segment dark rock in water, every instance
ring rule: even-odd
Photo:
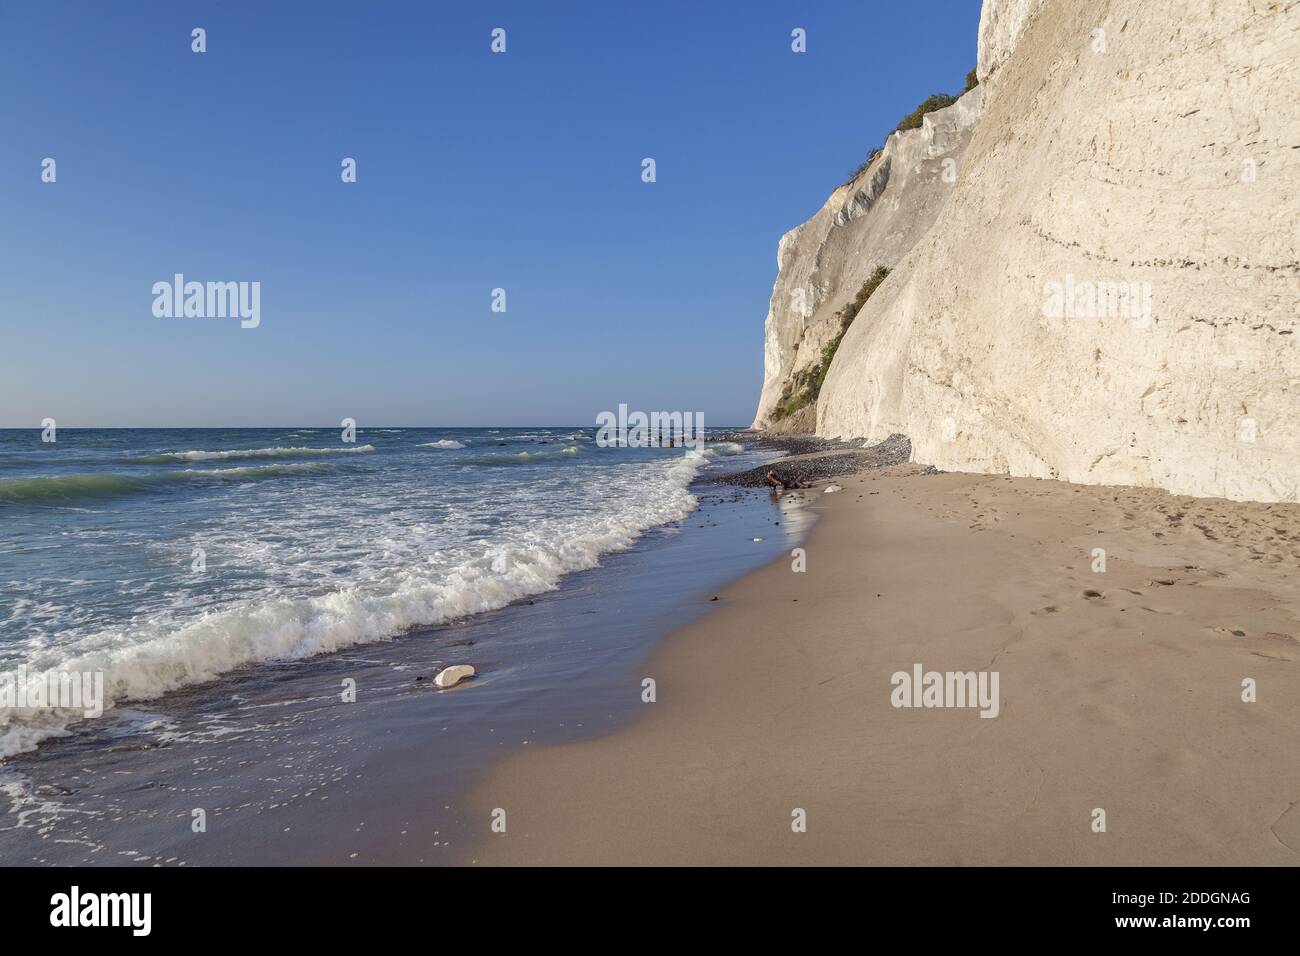
[[[75,789],[55,784],[44,784],[35,788],[34,791],[37,795],[44,796],[65,796],[72,795],[79,792]]]

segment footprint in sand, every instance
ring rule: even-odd
[[[1224,627],[1216,627],[1212,630],[1218,634],[1224,636],[1228,636],[1238,638],[1242,638],[1246,637],[1246,631],[1239,629],[1232,629]]]
[[[1148,757],[1148,765],[1153,777],[1179,776],[1194,775],[1202,771],[1205,765],[1205,759],[1189,747],[1180,746],[1158,751]]]
[[[1088,701],[1078,707],[1075,712],[1086,724],[1107,727],[1125,727],[1131,724],[1131,720],[1125,712],[1108,704]]]

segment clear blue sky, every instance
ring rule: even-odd
[[[365,424],[585,424],[622,401],[637,409],[702,411],[708,424],[749,423],[762,379],[762,332],[780,234],[805,219],[907,112],[933,91],[957,92],[975,61],[979,0],[916,2],[386,2],[80,2],[0,0],[0,426],[36,426],[49,415],[63,427],[334,424],[347,415]],[[178,271],[188,279],[261,281],[261,327],[243,330],[235,320],[154,318],[151,286]],[[357,159],[358,183],[340,182],[342,157]],[[192,27],[206,28],[208,53],[190,52]],[[792,28],[807,29],[808,53],[790,52]],[[42,158],[57,159],[57,184],[40,182]],[[492,55],[489,32],[507,29],[507,53]],[[507,289],[507,313],[489,311],[492,288]],[[656,158],[658,182],[641,182],[641,159]]]

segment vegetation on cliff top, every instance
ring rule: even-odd
[[[895,128],[895,132],[919,128],[922,124],[924,115],[950,106],[957,101],[957,97],[944,93],[936,93],[928,97],[910,113],[901,120]]]
[[[772,414],[773,421],[781,420],[807,406],[816,402],[834,356],[846,332],[869,298],[889,274],[889,268],[878,266],[861,287],[852,301],[836,313],[840,326],[835,336],[823,347],[820,359],[816,364],[799,371],[787,381],[780,400]]]
[[[979,84],[976,69],[972,68],[966,76],[965,83],[962,93],[955,96],[944,93],[936,93],[928,97],[898,123],[893,132],[915,129],[920,127],[926,114],[951,106],[965,93]],[[852,171],[847,182],[852,182],[864,173],[883,148],[878,147],[872,150],[865,161]]]

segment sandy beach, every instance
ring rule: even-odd
[[[775,864],[1292,865],[1300,861],[1300,684],[1295,663],[1300,652],[1300,506],[1177,497],[1156,489],[1092,486],[985,475],[927,473],[915,465],[838,477],[839,493],[799,492],[821,516],[806,545],[806,571],[797,574],[786,557],[720,591],[715,612],[671,635],[644,668],[657,690],[634,724],[602,739],[515,752],[480,782],[465,807],[482,831],[468,860],[482,864]],[[896,708],[890,676],[919,664],[928,672],[998,672],[998,716],[985,720],[975,708]],[[491,829],[495,810],[505,810],[505,833]],[[1242,700],[1247,678],[1257,699]],[[642,695],[640,679],[626,693]]]
[[[413,879],[410,870],[492,868],[517,923],[613,917],[620,932],[646,923],[622,883],[631,868],[728,868],[744,900],[779,899],[760,932],[807,898],[813,912],[840,909],[915,946],[1153,935],[1159,939],[1292,929],[1300,834],[1300,0],[979,0],[920,3],[382,4],[131,3],[0,1],[0,89],[11,90],[0,149],[0,204],[9,226],[0,307],[0,891],[9,938],[215,940],[372,945],[483,912],[483,881]],[[714,892],[676,908],[715,919]],[[810,894],[801,868],[835,870]]]

